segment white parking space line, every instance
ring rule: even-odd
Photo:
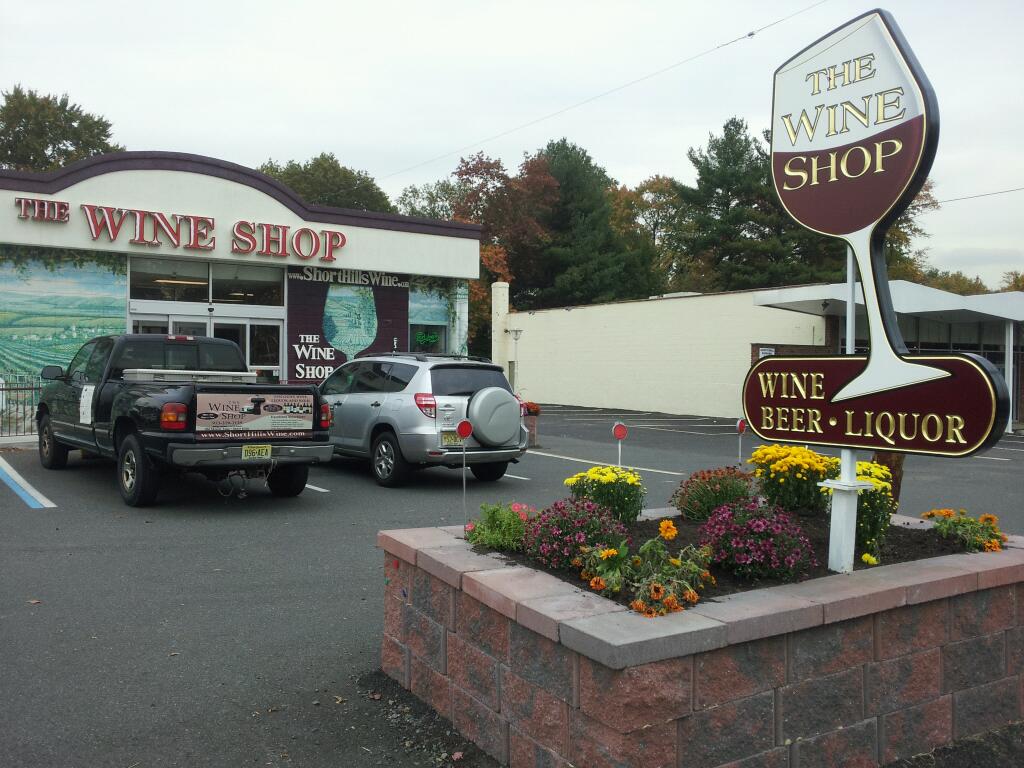
[[[606,466],[606,462],[583,459],[533,450],[531,450],[528,455],[535,456],[542,456],[567,461],[598,466]],[[683,476],[684,473],[643,467],[631,466],[626,466],[625,468],[646,472],[650,472],[675,476]]]
[[[663,427],[638,425],[631,425],[631,428],[646,429],[654,431],[658,431],[696,435],[707,436],[713,436],[727,433],[712,433]]]
[[[976,456],[973,458],[980,459],[1000,461],[1010,461],[1010,458],[1005,458],[986,456]]]
[[[307,484],[305,487],[311,490],[322,493],[330,493],[329,489],[322,488],[314,485]]]
[[[7,485],[28,506],[33,509],[54,508],[58,506],[42,494],[29,483],[6,461],[0,456],[0,481]]]
[[[532,479],[530,478],[507,473],[503,476],[509,478],[526,481],[530,481]]]
[[[997,450],[1020,452],[1024,452],[1024,449],[1018,448],[1009,448],[1000,446],[996,446],[992,449]]]

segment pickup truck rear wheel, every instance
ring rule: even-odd
[[[52,426],[48,415],[43,415],[40,421],[38,438],[39,442],[39,455],[42,466],[48,469],[61,469],[66,466],[68,458],[69,448],[57,441],[53,433]]]
[[[402,454],[397,439],[392,432],[383,432],[374,440],[371,456],[371,464],[374,476],[378,484],[385,487],[397,487],[403,485],[409,477],[412,468]]]
[[[308,478],[309,469],[308,465],[301,465],[293,464],[275,468],[266,478],[267,485],[273,495],[279,497],[293,497],[299,495],[305,488]]]
[[[491,463],[483,463],[470,465],[470,469],[477,480],[484,481],[496,481],[505,475],[508,466],[508,462],[495,462]]]
[[[139,507],[151,505],[155,500],[159,490],[160,480],[160,470],[145,453],[136,434],[128,434],[119,446],[117,465],[119,490],[124,501],[128,506]]]

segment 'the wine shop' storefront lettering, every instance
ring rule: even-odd
[[[479,226],[307,204],[288,189],[256,171],[207,157],[157,152],[134,152],[91,158],[48,174],[0,171],[0,225],[0,299],[5,311],[0,319],[0,372],[34,374],[45,364],[67,365],[69,354],[93,336],[127,332],[216,336],[237,342],[250,368],[270,380],[320,381],[353,357],[374,352],[413,351],[466,352],[468,325],[468,280],[479,278]]]

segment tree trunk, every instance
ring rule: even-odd
[[[892,474],[892,497],[898,504],[899,500],[902,482],[905,454],[883,451],[876,451],[872,458],[874,462],[888,467]]]

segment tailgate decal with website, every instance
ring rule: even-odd
[[[196,439],[229,439],[233,437],[258,438],[296,438],[313,436],[314,399],[312,394],[273,394],[255,393],[215,394],[199,393],[197,397],[196,428]]]

